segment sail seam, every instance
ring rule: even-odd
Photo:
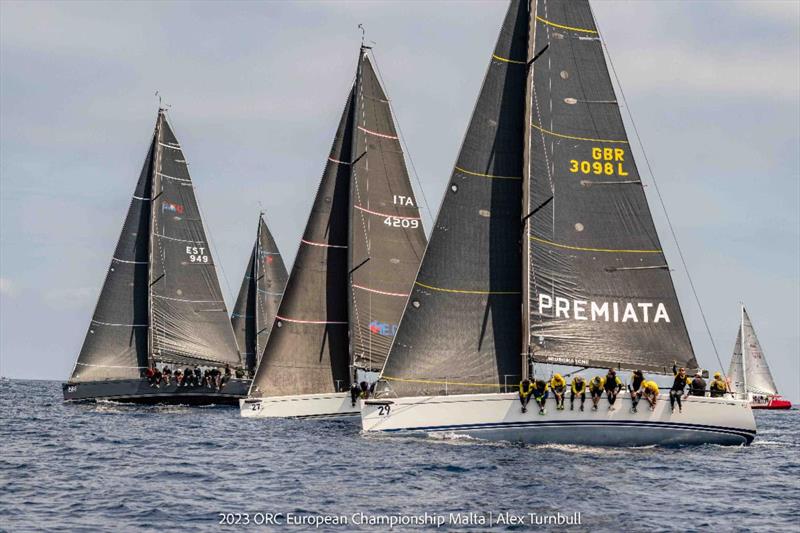
[[[145,369],[149,367],[137,366],[126,366],[104,365],[100,365],[92,364],[77,362],[76,365],[91,367],[104,368],[114,368],[137,369]]]
[[[390,296],[404,297],[408,297],[410,295],[406,293],[399,293],[383,291],[359,285],[352,283],[352,287],[378,294]]]
[[[508,63],[515,64],[527,65],[527,61],[522,61],[509,59],[507,58],[501,57],[495,54],[492,54],[492,57],[497,60]]]
[[[349,166],[351,163],[343,161],[341,161],[329,156],[328,159],[330,161],[338,164],[347,165]]]
[[[414,220],[418,220],[422,219],[418,216],[402,216],[377,212],[366,208],[359,205],[354,205],[353,207],[362,211],[375,215],[385,217],[390,217],[398,219]]]
[[[276,314],[276,319],[292,323],[311,324],[322,324],[343,325],[347,325],[350,323],[347,321],[319,321],[307,320],[291,319],[277,315]]]
[[[534,241],[560,248],[579,251],[601,252],[608,253],[663,253],[663,251],[659,249],[646,250],[642,249],[607,249],[601,248],[579,247],[557,243],[536,237],[532,235],[528,237]]]
[[[551,131],[544,128],[537,124],[531,123],[531,126],[537,129],[546,134],[561,138],[573,140],[586,141],[593,142],[610,143],[629,144],[629,141],[623,140],[604,139],[583,137],[563,134]]]
[[[560,24],[550,21],[539,16],[537,16],[534,18],[538,21],[550,26],[562,29],[579,32],[586,33],[595,34],[599,34],[596,30],[574,27]]]
[[[301,242],[305,244],[314,246],[330,248],[346,249],[349,248],[345,245],[334,245],[322,243],[314,242],[303,239],[301,239]]]
[[[120,259],[116,257],[112,257],[112,260],[123,263],[132,264],[149,264],[149,262],[147,261],[132,261]]]
[[[150,198],[141,197],[134,195],[133,195],[133,198],[142,201],[149,201],[152,199]]]
[[[155,294],[151,297],[173,301],[185,302],[192,303],[224,303],[224,300],[196,300],[184,299],[169,297]]]
[[[165,178],[183,182],[191,182],[191,180],[190,179],[180,178],[168,175],[158,172],[156,173],[163,178]]]
[[[169,240],[181,242],[187,242],[199,244],[206,244],[206,241],[180,239],[153,232],[155,236]],[[163,256],[162,254],[162,258],[163,260]]]
[[[522,180],[522,177],[516,176],[504,176],[482,173],[467,170],[462,168],[458,166],[453,167],[456,171],[470,175],[492,179],[503,179],[518,180]]]
[[[395,140],[399,138],[396,136],[376,132],[368,129],[358,125],[358,129],[366,133],[383,138]]]
[[[96,320],[97,319],[92,319],[91,322],[102,325],[108,326],[131,327],[148,327],[148,324],[132,324],[112,323],[108,323]]]
[[[176,150],[181,150],[180,146],[174,146],[167,144],[159,142],[158,144],[164,147],[170,148]]]
[[[518,295],[522,293],[519,291],[488,291],[468,290],[452,289],[436,287],[424,284],[415,280],[415,284],[421,287],[441,292],[465,294],[494,295]]]

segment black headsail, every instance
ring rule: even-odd
[[[425,247],[426,241],[417,203],[409,178],[401,146],[393,120],[389,101],[383,90],[365,49],[361,49],[356,84],[352,155],[350,242],[350,335],[353,364],[359,368],[378,371],[382,368],[396,331]]]
[[[675,360],[679,365],[693,368],[697,366],[672,281],[629,144],[588,0],[537,0],[533,16],[534,50],[547,50],[532,66],[533,85],[531,111],[531,179],[528,212],[533,212],[527,227],[530,262],[529,308],[531,348],[535,361],[593,367],[609,366],[667,372]]]
[[[344,109],[311,211],[275,321],[250,391],[251,396],[304,394],[322,392],[333,392],[349,385],[348,323],[348,230],[353,97],[352,90]]]
[[[255,371],[256,367],[270,334],[286,283],[288,276],[284,263],[276,244],[261,214],[259,219],[256,239],[231,318],[232,324],[240,352],[249,371]]]
[[[184,155],[164,115],[160,111],[153,165],[153,191],[151,219],[150,264],[150,303],[151,315],[150,342],[153,361],[180,364],[229,364],[240,367],[241,361],[217,277],[212,255],[203,225]]]
[[[521,372],[521,320],[522,286],[521,227],[523,196],[523,163],[529,15],[526,1],[513,0],[507,13],[469,126],[398,332],[382,373],[383,385],[400,396],[437,394],[446,390],[451,393],[490,392],[502,390],[504,383],[519,381]]]
[[[74,382],[116,379],[138,378],[142,369],[148,367],[148,299],[149,237],[152,167],[158,139],[156,130],[131,201],[131,203],[82,348],[70,379]]]

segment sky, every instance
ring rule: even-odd
[[[472,110],[507,5],[506,1],[333,2],[16,2],[0,1],[0,374],[14,378],[66,379],[79,351],[147,149],[161,94],[189,164],[229,308],[234,301],[251,250],[259,209],[263,209],[288,266],[292,262],[354,72],[363,23],[401,129],[419,199],[423,193],[435,215]],[[700,298],[722,364],[727,370],[738,326],[740,302],[745,302],[781,392],[796,403],[800,398],[800,1],[604,1],[592,2],[599,25]],[[635,152],[700,364],[713,370],[720,368],[640,152]],[[424,223],[430,229],[431,211],[423,211]]]

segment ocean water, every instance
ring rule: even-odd
[[[687,531],[713,529],[720,531],[797,531],[800,526],[800,411],[756,413],[759,433],[752,446],[620,449],[561,446],[524,446],[491,443],[455,436],[433,439],[361,436],[357,420],[244,420],[233,407],[146,407],[115,404],[63,404],[58,382],[11,380],[0,383],[0,529],[12,531],[86,531],[191,530],[195,531],[278,530],[305,531],[387,530],[390,520],[400,521],[395,531],[420,530],[440,530]],[[556,525],[560,512],[562,521],[580,519],[580,525]],[[523,524],[508,524],[511,515],[523,519]],[[324,519],[348,523],[314,525]]]

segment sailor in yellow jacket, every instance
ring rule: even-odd
[[[655,381],[649,380],[645,380],[642,385],[643,396],[648,402],[650,406],[650,410],[654,412],[659,392],[659,387]]]
[[[598,409],[598,404],[602,396],[604,389],[605,379],[601,376],[596,376],[589,382],[589,387],[592,403],[593,403],[592,410],[595,411]]]
[[[563,410],[566,390],[566,380],[557,372],[551,379],[549,383],[549,388],[554,394],[557,406],[557,410]]]
[[[525,379],[520,382],[519,387],[519,398],[522,405],[522,413],[527,412],[527,406],[531,398],[533,390],[533,385],[529,379]]]
[[[574,410],[574,401],[577,395],[581,401],[580,406],[580,411],[584,411],[584,405],[586,397],[586,381],[582,376],[578,375],[573,378],[571,382],[571,394],[570,399],[571,401],[570,410]]]
[[[720,372],[716,372],[714,375],[714,380],[710,384],[709,388],[711,397],[723,397],[727,390],[727,386],[725,381],[723,380]]]
[[[548,396],[549,384],[545,380],[539,379],[534,381],[533,390],[532,396],[533,394],[534,399],[539,406],[539,414],[544,415],[545,413],[545,403]]]

